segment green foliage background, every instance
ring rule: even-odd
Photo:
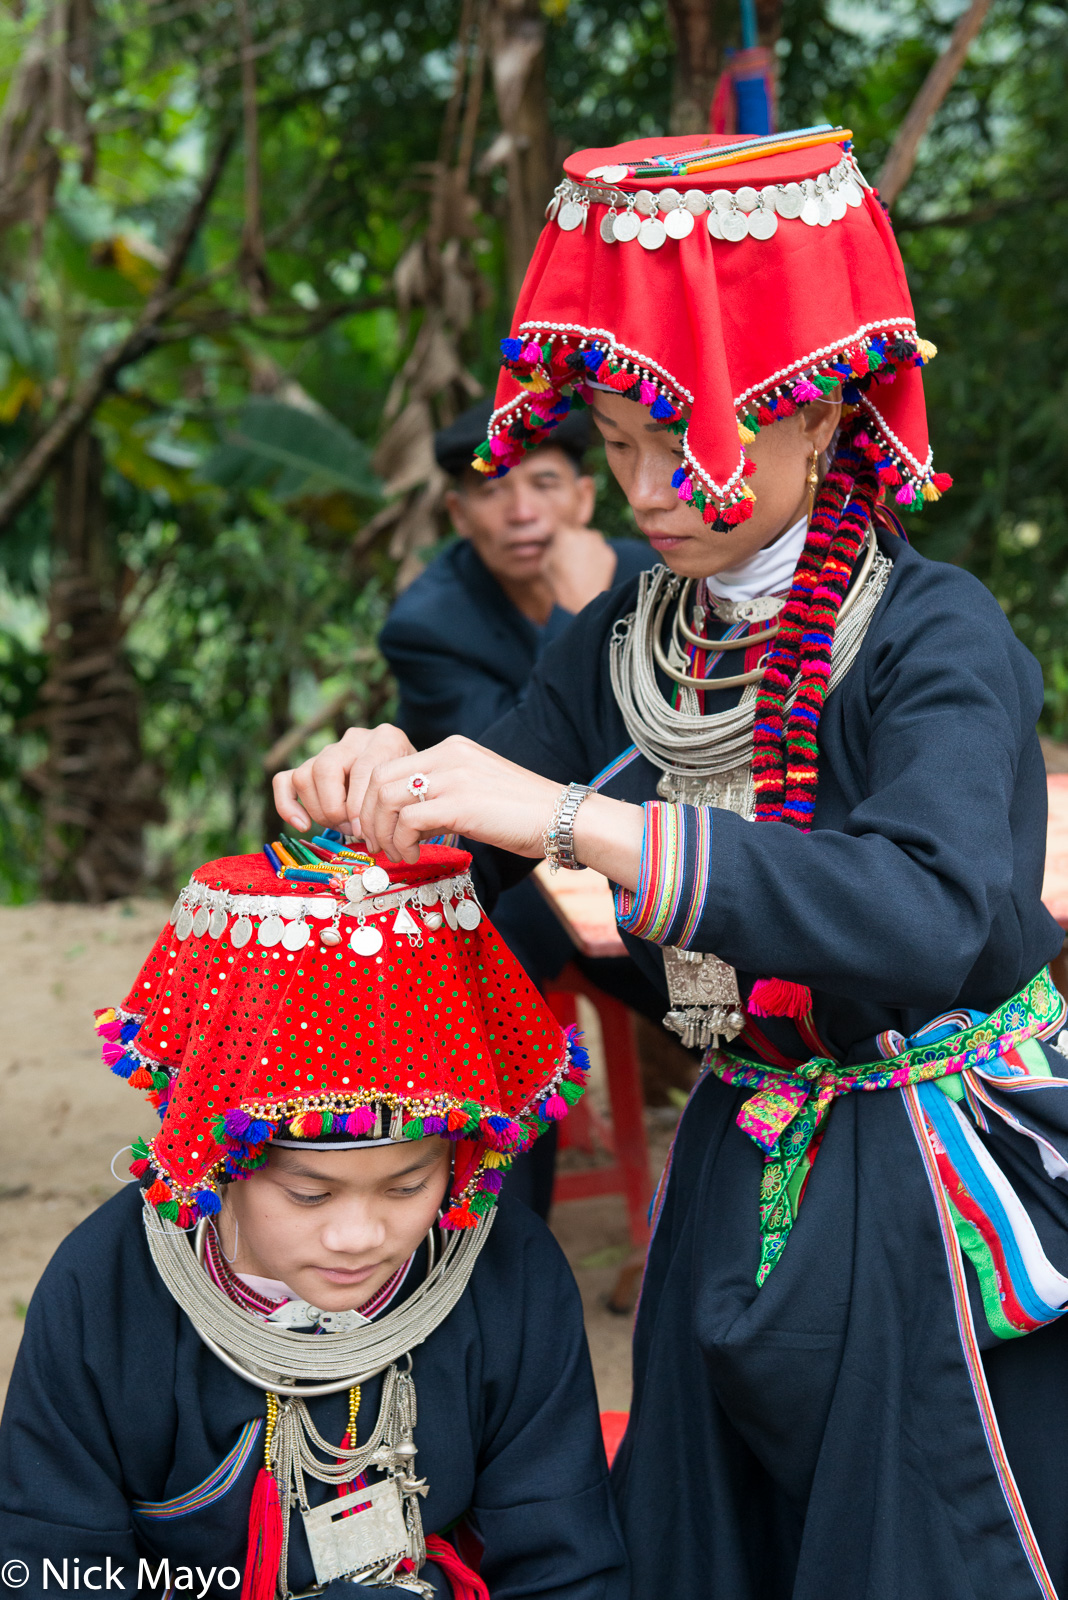
[[[392,594],[393,564],[377,545],[360,551],[358,533],[382,502],[369,465],[387,391],[416,331],[395,312],[390,277],[407,242],[425,220],[428,180],[451,78],[458,5],[447,0],[387,8],[352,0],[262,0],[254,7],[271,311],[256,317],[234,273],[203,287],[171,340],[125,372],[95,421],[106,452],[111,584],[143,698],[145,747],[161,770],[170,820],[152,834],[153,874],[164,884],[209,853],[257,845],[262,836],[263,752],[278,735],[348,685],[355,705],[390,710],[372,646]],[[913,537],[927,553],[967,565],[990,586],[1047,674],[1046,730],[1068,735],[1068,306],[1068,11],[1065,4],[999,0],[925,143],[915,175],[895,213],[922,332],[940,347],[927,381],[937,465],[955,475],[956,489],[914,522]],[[97,74],[85,90],[96,155],[91,173],[67,150],[55,207],[39,240],[27,222],[0,240],[0,469],[15,460],[58,399],[144,304],[168,240],[238,99],[233,9],[221,0],[195,7],[103,0]],[[826,119],[851,126],[869,180],[961,7],[905,0],[865,7],[787,0],[781,46],[781,126]],[[561,150],[667,129],[673,46],[660,0],[547,3],[550,119]],[[33,894],[40,834],[36,797],[24,778],[42,753],[32,722],[46,666],[42,645],[49,572],[49,502],[44,492],[0,540],[0,897]],[[493,383],[496,341],[508,323],[500,168],[478,179],[480,264],[490,290],[464,356],[484,385]],[[230,162],[190,270],[205,273],[233,258],[243,213],[240,150]],[[12,80],[41,12],[28,3],[19,17],[0,10],[0,93]],[[602,465],[601,527],[622,532],[628,516]],[[481,108],[480,151],[497,132],[491,96]]]

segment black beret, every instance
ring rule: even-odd
[[[476,403],[451,424],[436,433],[434,441],[435,458],[440,468],[453,477],[460,477],[470,464],[476,448],[486,438],[493,402],[490,396]],[[546,448],[553,447],[561,449],[571,457],[577,467],[581,467],[583,454],[590,448],[591,438],[590,418],[587,409],[575,407],[567,414],[544,442]]]

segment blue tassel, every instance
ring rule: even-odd
[[[139,1064],[136,1057],[127,1052],[114,1063],[111,1070],[117,1075],[125,1079],[129,1078]]]
[[[243,1136],[244,1141],[253,1144],[259,1144],[271,1139],[275,1131],[274,1124],[261,1120],[252,1120]]]
[[[126,1043],[137,1036],[140,1031],[142,1025],[140,1021],[130,1021],[123,1026],[120,1033],[120,1037],[123,1043]]]
[[[684,467],[680,467],[675,470],[671,480],[671,487],[678,489],[689,475]]]
[[[604,352],[596,348],[582,352],[585,363],[588,369],[592,372],[596,372],[602,364],[605,358]]]
[[[674,407],[665,395],[660,395],[650,409],[650,416],[656,420],[672,420],[676,414]]]
[[[522,352],[523,344],[521,340],[510,338],[502,339],[500,347],[502,354],[507,360],[514,360],[518,359]]]
[[[845,383],[842,387],[842,398],[844,403],[854,405],[860,403],[861,395],[861,389],[855,384]]]
[[[562,416],[567,414],[571,408],[571,402],[570,398],[565,396],[554,405],[550,411],[550,415]]]
[[[221,1202],[219,1196],[213,1191],[209,1189],[203,1189],[195,1193],[194,1199],[202,1215],[207,1216],[217,1214],[221,1209]]]

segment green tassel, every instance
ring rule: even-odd
[[[325,1110],[321,1112],[322,1130],[323,1133],[332,1133],[334,1121],[333,1115],[330,1111]]]
[[[559,1092],[569,1106],[574,1106],[582,1097],[584,1090],[582,1086],[568,1080],[563,1080],[559,1087]]]
[[[142,1137],[138,1136],[133,1142],[132,1149],[133,1158],[139,1160],[151,1158],[150,1152],[147,1143]]]
[[[153,1088],[157,1091],[162,1091],[170,1081],[169,1076],[166,1072],[158,1071],[152,1071]]]
[[[836,390],[842,380],[839,378],[831,378],[823,376],[817,376],[814,382],[824,395],[830,395]]]
[[[227,1137],[226,1133],[224,1116],[220,1115],[213,1120],[212,1125],[213,1136],[216,1143],[221,1144],[225,1143]]]
[[[707,503],[706,497],[703,491],[698,489],[693,492],[692,503],[699,512],[703,512]]]
[[[177,1222],[179,1214],[179,1205],[177,1201],[171,1200],[160,1204],[156,1208],[159,1215],[164,1218],[173,1222]]]
[[[747,413],[742,420],[744,425],[754,434],[759,433],[761,425],[754,413]]]
[[[422,1139],[424,1135],[423,1119],[416,1117],[404,1124],[402,1130],[403,1136],[408,1139]]]
[[[488,439],[479,444],[475,450],[475,454],[485,461],[489,461],[492,455],[492,451]]]
[[[480,1216],[487,1214],[496,1202],[498,1196],[480,1191],[471,1197],[469,1204],[471,1211]]]
[[[869,371],[874,371],[879,369],[884,363],[884,358],[874,349],[867,350],[867,358]]]

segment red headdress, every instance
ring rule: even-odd
[[[816,786],[816,730],[826,688],[838,609],[879,499],[889,491],[899,506],[916,511],[950,485],[948,476],[932,473],[920,369],[937,352],[917,336],[903,265],[886,215],[855,163],[847,131],[818,129],[752,140],[712,136],[698,148],[691,138],[647,138],[569,156],[519,298],[487,439],[473,465],[496,476],[542,442],[592,380],[642,404],[679,435],[684,458],[673,484],[714,528],[724,530],[752,515],[751,463],[745,449],[761,428],[841,389],[844,420],[759,692],[753,745],[758,818],[810,827]]]
[[[237,856],[209,863],[193,874],[122,1006],[97,1014],[106,1062],[157,1105],[163,1126],[149,1145],[136,1145],[132,1171],[148,1183],[147,1198],[183,1228],[219,1209],[218,1184],[244,1176],[263,1161],[271,1138],[417,1138],[437,1134],[457,1142],[448,1226],[471,1226],[495,1204],[504,1168],[582,1094],[586,1054],[560,1027],[475,902],[465,852],[424,845],[417,865],[349,860],[346,876],[309,883],[282,881],[262,856]]]

